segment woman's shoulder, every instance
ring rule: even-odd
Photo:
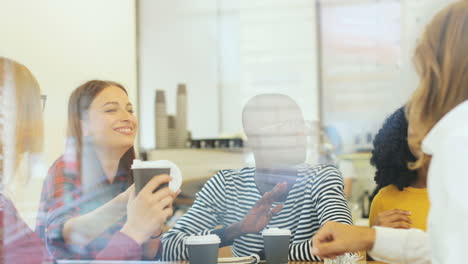
[[[47,186],[48,189],[55,189],[54,186],[61,185],[67,183],[79,184],[80,178],[77,170],[78,166],[76,163],[66,161],[63,155],[58,157],[50,167],[48,171],[47,176],[44,182],[44,186]]]
[[[391,184],[380,189],[379,191],[373,199],[378,201],[384,199],[388,197],[392,197],[391,198],[400,193],[400,191],[395,185]]]
[[[392,184],[391,184],[389,185],[388,185],[382,188],[379,192],[380,193],[383,195],[391,195],[400,191],[397,186],[396,186]]]
[[[49,176],[50,174],[54,174],[61,170],[62,170],[66,167],[65,166],[64,156],[62,155],[55,160],[49,168],[48,172]]]

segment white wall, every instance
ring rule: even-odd
[[[217,0],[209,0],[190,1],[179,0],[140,0],[140,18],[140,91],[139,95],[140,103],[140,119],[145,121],[141,123],[141,145],[143,149],[152,149],[155,145],[154,114],[155,90],[160,89],[166,91],[166,102],[169,114],[175,114],[177,83],[183,83],[187,84],[188,104],[188,129],[192,131],[193,137],[215,137],[218,133],[218,52],[217,17]]]
[[[417,42],[427,25],[435,14],[443,8],[453,2],[458,0],[401,0],[401,9],[402,17],[401,15],[402,35],[402,69],[403,85],[409,89],[413,89],[418,86],[419,78],[414,69],[412,59]]]
[[[233,134],[241,131],[242,127],[241,115],[244,104],[253,96],[263,93],[282,93],[290,96],[300,105],[306,120],[318,120],[318,78],[317,51],[316,12],[316,1],[302,0],[249,0],[233,1],[225,0],[220,2],[219,32],[220,48],[219,52],[220,68],[221,114],[220,133]]]
[[[302,107],[307,119],[317,120],[317,81],[315,18],[315,2],[306,0],[276,0],[272,1],[252,0],[233,1],[229,0],[211,0],[189,1],[141,0],[140,9],[140,100],[141,104],[140,119],[144,120],[141,131],[141,146],[145,149],[155,148],[154,115],[154,98],[156,89],[166,90],[166,99],[169,113],[175,112],[175,93],[177,82],[186,82],[188,89],[188,128],[195,138],[210,137],[241,132],[241,113],[244,103],[254,95],[265,92],[276,92],[285,93],[297,100]]]
[[[304,0],[242,0],[240,8],[240,83],[241,98],[240,105],[244,104],[250,97],[262,93],[281,93],[291,96],[299,105],[302,109],[305,119],[313,121],[318,120],[318,76],[316,16],[316,1]]]
[[[42,92],[48,96],[45,111],[45,156],[47,167],[63,152],[65,136],[67,105],[68,98],[72,90],[85,81],[96,78],[113,80],[122,83],[128,90],[131,100],[136,103],[136,77],[135,0],[44,0],[38,1],[22,0],[6,1],[2,0],[0,7],[0,55],[14,59],[26,65],[37,78],[41,86]],[[33,179],[28,198],[38,199],[39,192],[42,184],[42,179]],[[28,207],[35,208],[37,200]],[[15,196],[21,196],[18,192]]]

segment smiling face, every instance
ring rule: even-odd
[[[137,121],[133,113],[133,108],[126,93],[121,88],[114,86],[109,86],[103,90],[94,98],[82,123],[83,135],[90,138],[96,147],[108,149],[121,149],[125,151],[133,146],[135,137],[137,130]]]

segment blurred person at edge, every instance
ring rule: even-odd
[[[165,222],[173,213],[172,204],[176,195],[166,187],[154,192],[160,185],[168,183],[171,178],[167,175],[153,178],[136,197],[130,167],[135,155],[133,146],[137,128],[137,121],[133,113],[133,107],[123,86],[117,83],[108,81],[93,80],[85,83],[74,90],[69,99],[68,118],[68,134],[65,152],[51,167],[43,185],[37,223],[36,231],[44,240],[51,255],[57,259],[106,259],[110,260],[145,259],[155,259],[160,246],[160,238]],[[113,251],[105,249],[113,247]]]
[[[466,186],[468,186],[467,168],[468,160],[468,55],[468,1],[457,1],[439,12],[428,25],[422,38],[415,51],[415,64],[421,79],[420,84],[406,108],[409,123],[408,136],[409,145],[416,152],[417,160],[409,164],[412,169],[429,167],[427,182],[431,207],[428,219],[428,233],[415,229],[396,229],[380,227],[370,228],[348,226],[333,222],[326,223],[313,239],[314,243],[313,252],[323,257],[334,257],[343,253],[364,250],[369,250],[369,254],[375,259],[390,263],[406,263],[417,264],[424,263],[445,264],[466,262],[466,237],[468,237],[468,208]]]
[[[35,78],[25,66],[4,57],[0,57],[0,88],[1,100],[0,104],[1,118],[0,130],[1,135],[0,150],[2,158],[0,168],[1,185],[0,196],[0,228],[2,236],[0,238],[0,255],[1,263],[34,263],[51,262],[50,257],[45,256],[44,245],[41,240],[20,217],[12,201],[7,196],[9,184],[16,178],[23,182],[28,179],[28,175],[20,173],[19,167],[23,164],[29,164],[30,157],[41,154],[43,146],[43,128],[41,102],[39,86]]]
[[[24,160],[41,153],[43,146],[43,127],[40,89],[37,81],[30,71],[23,65],[8,58],[0,57],[0,68],[1,120],[0,129],[1,135],[0,148],[2,159],[0,175],[2,182],[0,193],[0,230],[3,235],[0,239],[0,255],[1,263],[29,264],[40,263],[51,263],[52,259],[45,247],[44,243],[37,234],[33,232],[21,218],[10,199],[5,194],[7,185],[3,184],[11,182],[16,178],[23,182],[28,180],[28,176],[17,173],[18,165],[22,162],[31,166],[30,162]],[[96,259],[105,259],[109,256],[119,255],[123,259],[137,259],[142,255],[138,243],[146,236],[150,236],[158,226],[152,217],[140,212],[145,211],[155,212],[154,208],[140,200],[152,195],[150,190],[162,182],[154,180],[144,191],[135,198],[131,188],[129,192],[130,198],[127,205],[128,217],[125,228],[115,235],[114,239],[108,246],[97,255]],[[121,248],[121,240],[126,240],[128,248]],[[142,217],[136,220],[136,216]]]

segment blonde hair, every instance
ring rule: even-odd
[[[9,157],[14,160],[15,169],[25,153],[37,153],[42,152],[43,144],[43,128],[42,111],[40,89],[37,81],[31,72],[23,65],[8,58],[0,57],[0,92],[3,97],[6,93],[15,94],[14,98],[10,98],[14,103],[13,113],[5,112],[4,97],[1,103],[3,115],[14,114],[14,124],[16,124],[14,131],[14,138],[6,140],[12,140],[15,151],[15,157]],[[12,124],[2,124],[6,117],[2,115],[0,127],[2,135],[5,133],[5,127]],[[3,157],[4,151],[4,137],[0,142],[0,153]],[[1,170],[3,175],[3,163]],[[9,91],[6,89],[12,89]]]
[[[409,122],[415,132],[414,136],[409,137],[409,143],[412,148],[421,152],[421,144],[427,134],[440,119],[452,109],[464,101],[468,99],[468,53],[468,1],[460,1],[450,5],[438,13],[428,25],[415,51],[414,62],[420,78],[420,85],[413,94],[406,110]],[[410,168],[417,169],[427,166],[431,158],[423,153],[415,162],[410,164]]]

